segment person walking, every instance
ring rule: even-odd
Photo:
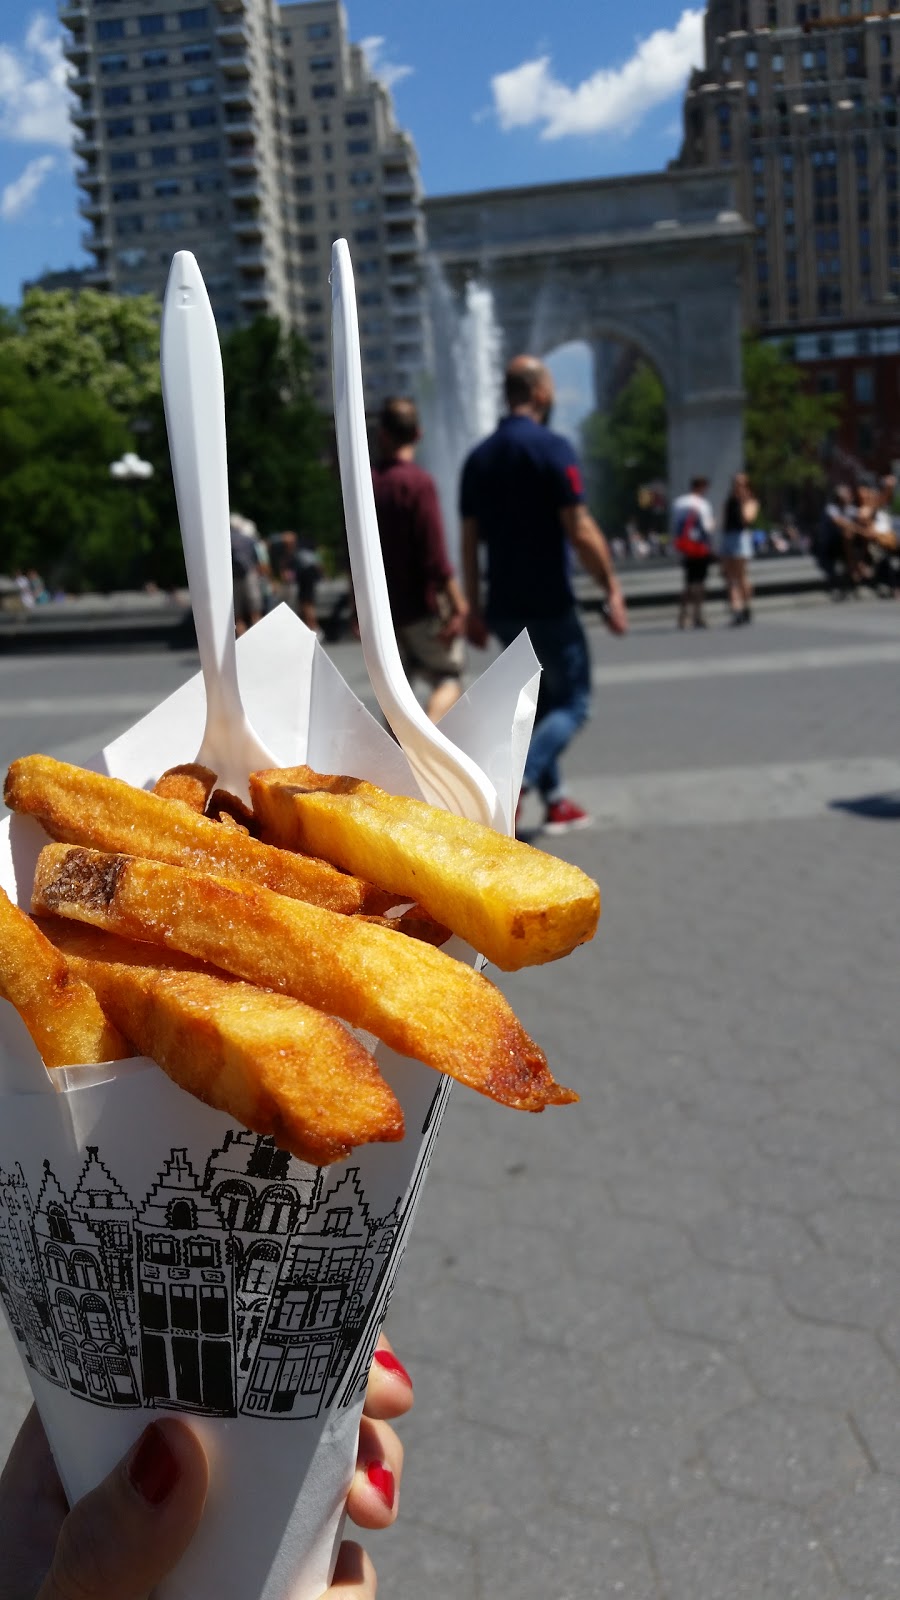
[[[720,559],[731,611],[731,626],[752,623],[752,585],[749,574],[749,564],[753,556],[753,541],[751,529],[759,513],[759,504],[752,494],[746,473],[741,472],[734,475],[731,491],[724,506]]]
[[[624,634],[628,626],[627,610],[605,538],[585,506],[581,468],[569,442],[548,428],[554,400],[553,380],[547,368],[531,355],[519,355],[506,368],[505,389],[508,412],[494,433],[470,452],[463,469],[460,488],[464,581],[469,608],[468,639],[482,649],[492,633],[506,646],[525,628],[543,668],[535,727],[526,763],[522,794],[536,789],[545,807],[544,831],[554,834],[587,825],[592,819],[565,791],[559,759],[590,711],[591,671],[588,643],[577,613],[571,579],[571,551],[606,593],[606,622],[613,633]],[[483,545],[487,553],[486,602],[482,610],[479,549]]]
[[[230,516],[230,534],[236,635],[240,636],[261,619],[263,612],[262,590],[256,539],[256,524],[236,512]]]
[[[678,616],[678,628],[684,630],[690,613],[694,628],[706,628],[703,612],[706,579],[713,557],[712,539],[715,529],[715,516],[708,498],[709,481],[704,475],[692,478],[689,492],[678,497],[672,507],[673,544],[681,559],[683,571],[683,587]]]
[[[464,634],[468,607],[447,554],[443,523],[436,487],[430,475],[415,463],[414,456],[421,434],[415,403],[405,397],[390,397],[382,405],[378,426],[379,465],[373,470],[373,488],[392,616],[406,675],[425,679],[430,689],[426,710],[429,718],[436,723],[460,697],[465,663]]]

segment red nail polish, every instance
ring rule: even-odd
[[[180,1475],[180,1465],[159,1425],[153,1422],[141,1437],[127,1465],[127,1474],[133,1486],[150,1506],[159,1506],[169,1497]]]
[[[366,1469],[366,1475],[369,1482],[382,1498],[390,1511],[394,1507],[395,1489],[393,1472],[382,1462],[371,1462]]]
[[[375,1354],[374,1360],[387,1371],[398,1376],[412,1388],[412,1381],[407,1371],[403,1365],[393,1353],[385,1349],[378,1349]]]

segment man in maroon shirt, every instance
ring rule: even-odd
[[[422,676],[431,688],[426,710],[430,720],[437,722],[460,696],[464,657],[463,637],[468,607],[448,558],[439,502],[433,478],[414,462],[415,448],[421,436],[415,405],[406,398],[390,398],[384,402],[379,418],[378,441],[381,464],[373,470],[373,486],[393,621],[404,666],[409,677]]]

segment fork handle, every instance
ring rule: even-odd
[[[189,251],[175,253],[168,277],[162,313],[161,366],[164,408],[188,581],[207,702],[207,718],[203,747],[216,747],[243,718],[237,675],[229,510],[223,367],[215,320],[197,260]]]

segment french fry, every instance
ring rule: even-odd
[[[94,992],[70,970],[65,958],[42,934],[29,916],[12,902],[0,888],[0,996],[10,1002],[19,1013],[47,1068],[118,1060],[133,1054],[128,1044],[104,1014]]]
[[[153,787],[153,793],[160,798],[180,801],[199,814],[205,814],[207,802],[216,785],[218,775],[210,769],[195,762],[173,767],[164,772]]]
[[[7,775],[4,797],[11,810],[35,815],[54,839],[109,851],[119,851],[201,871],[245,879],[288,896],[311,900],[336,912],[381,914],[396,898],[328,864],[266,845],[173,803],[114,778],[97,774],[44,756],[32,755],[13,762]]]
[[[478,973],[426,944],[403,939],[397,933],[241,882],[132,858],[52,844],[42,851],[35,876],[34,908],[178,950],[253,982],[281,991],[369,1031],[403,1055],[411,1056],[508,1105],[528,1111],[573,1101],[578,1096],[554,1082],[542,1051],[526,1034],[503,996]]]
[[[258,837],[259,829],[258,820],[251,808],[228,790],[216,788],[210,796],[206,809],[206,815],[221,823],[231,824],[254,837]]]
[[[419,901],[437,921],[449,927],[500,968],[508,971],[557,959],[594,936],[599,914],[599,892],[595,883],[576,866],[495,831],[412,799],[394,796],[360,779],[327,777],[300,767],[254,773],[250,780],[251,797],[266,839],[283,847],[305,850],[352,872],[361,872],[397,897]]]
[[[337,1021],[288,996],[264,991],[224,974],[206,971],[195,961],[59,919],[43,919],[42,929],[79,979],[93,990],[107,1015],[116,1020],[138,1051],[156,1061],[175,1083],[208,1104],[228,1113],[253,1131],[274,1136],[278,1145],[315,1166],[340,1160],[359,1144],[403,1138],[403,1112],[369,1052]]]

